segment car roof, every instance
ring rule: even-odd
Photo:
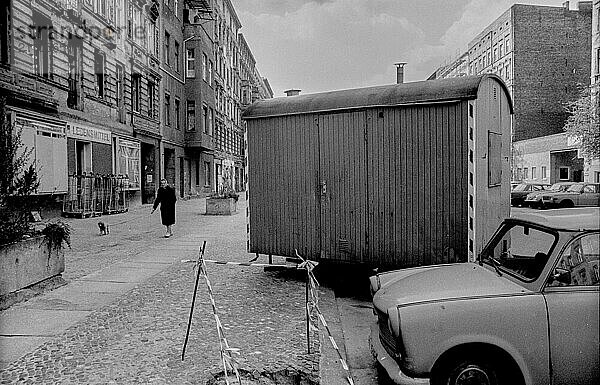
[[[596,230],[600,229],[600,207],[584,207],[580,208],[575,208],[559,209],[533,212],[529,211],[518,211],[511,213],[511,218],[523,220],[553,228],[564,230],[580,231],[583,230]]]

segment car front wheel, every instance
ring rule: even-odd
[[[448,364],[438,375],[433,377],[431,383],[437,385],[502,385],[507,383],[501,380],[498,369],[493,365],[479,358],[469,357],[470,358],[459,359]]]

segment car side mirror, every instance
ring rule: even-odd
[[[557,281],[564,284],[569,285],[571,284],[571,274],[569,270],[561,268],[555,268],[554,272],[551,277],[551,282]]]

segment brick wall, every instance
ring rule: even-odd
[[[580,86],[589,85],[591,34],[591,13],[589,9],[579,11],[556,7],[550,7],[515,5],[513,9],[514,25],[514,71],[513,94],[515,114],[514,121],[514,140],[517,141],[562,132],[567,115],[563,107],[563,103],[577,98]]]

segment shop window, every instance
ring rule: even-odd
[[[141,162],[140,157],[140,145],[139,143],[119,138],[117,142],[117,173],[128,177],[128,189],[138,190],[141,187],[140,180],[141,170],[140,166]]]

